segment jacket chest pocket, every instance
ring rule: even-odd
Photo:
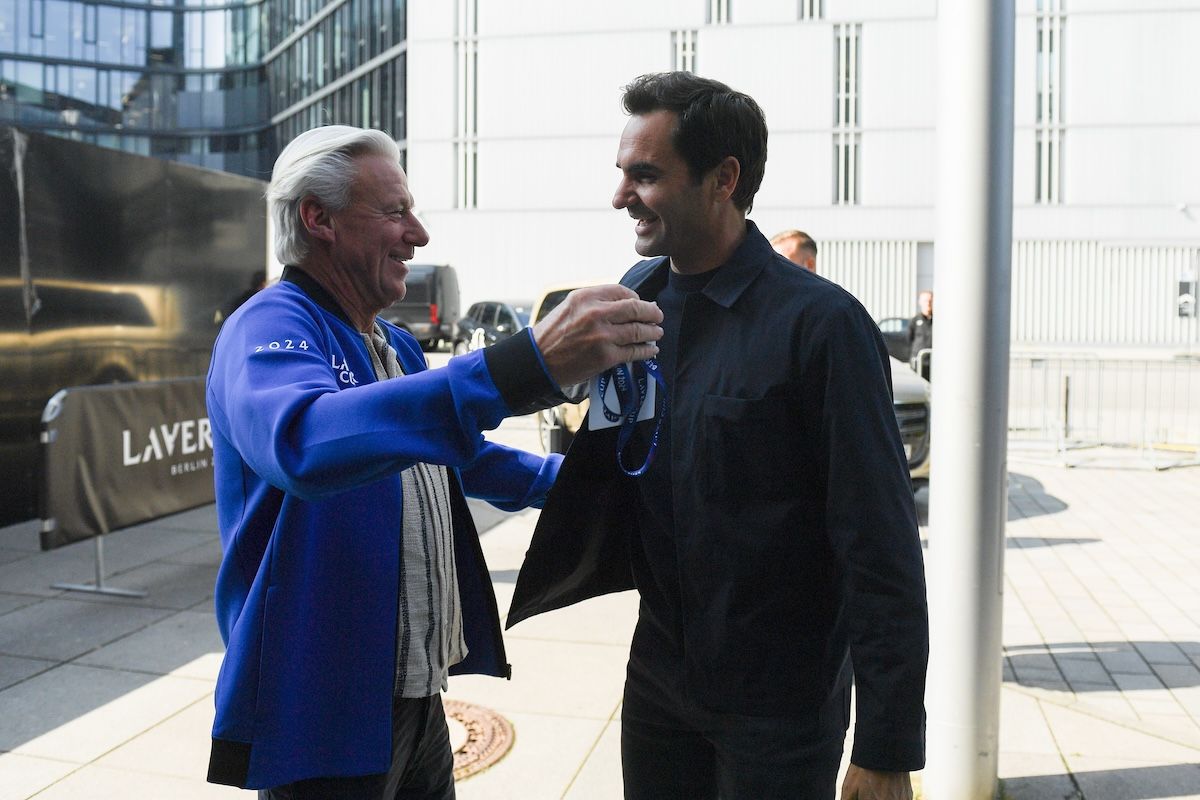
[[[699,463],[695,466],[703,477],[700,482],[707,497],[715,497],[739,505],[794,496],[800,475],[799,433],[793,399],[779,396],[753,399],[709,395],[704,398],[701,417]]]

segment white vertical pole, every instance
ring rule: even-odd
[[[1014,0],[939,3],[938,186],[937,266],[934,285],[937,326],[936,363],[933,392],[930,560],[931,660],[928,697],[928,758],[924,784],[929,800],[992,800],[997,787],[1004,531],[1006,508],[1006,457],[1011,270]]]

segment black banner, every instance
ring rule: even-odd
[[[214,501],[211,434],[204,398],[204,379],[198,377],[165,381],[79,387],[62,391],[49,402],[44,416],[43,461],[39,494],[43,524],[41,548],[50,549]]]

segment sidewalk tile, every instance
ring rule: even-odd
[[[505,757],[487,770],[456,783],[457,800],[559,800],[574,779],[584,761],[593,750],[607,725],[607,720],[573,718],[538,714],[513,713],[505,715],[514,726],[515,736],[513,747]]]
[[[214,708],[211,693],[157,724],[101,757],[94,764],[109,768],[171,776],[199,781],[206,780],[208,762],[206,758],[198,758],[196,754],[205,753],[211,745],[211,734],[214,716]]]
[[[1175,799],[1200,797],[1200,765],[1192,763],[1175,763],[1158,760],[1147,761],[1115,758],[1101,758],[1089,756],[1069,756],[1068,761],[1077,783],[1087,800],[1136,800],[1144,798],[1168,798]]]
[[[509,636],[506,640],[508,659],[513,669],[513,679],[508,681],[482,676],[455,676],[450,679],[448,697],[482,704],[504,713],[528,713],[600,719],[609,719],[623,692],[628,646],[544,641]]]
[[[210,613],[184,611],[167,617],[115,642],[76,659],[78,664],[197,678],[215,681],[224,650],[214,616]]]
[[[9,750],[29,755],[87,763],[196,701],[211,691],[211,686],[201,681],[144,675],[99,668],[65,665],[32,678],[0,692],[0,718],[6,721],[0,731],[0,750]]]
[[[3,751],[0,755],[0,797],[4,800],[22,800],[53,784],[80,767],[76,764],[57,760],[45,759]]]
[[[562,800],[612,800],[623,797],[623,785],[621,767],[620,734],[620,719],[614,719],[604,730],[593,751],[589,754],[580,771]]]
[[[17,683],[39,673],[55,667],[60,663],[55,660],[37,659],[0,655],[0,690]]]
[[[134,799],[159,800],[248,800],[254,795],[235,788],[198,781],[88,765],[36,796],[36,800],[128,800]]]
[[[0,617],[0,654],[68,660],[115,640],[167,616],[169,611],[126,604],[92,602],[64,598],[52,599],[17,610]]]

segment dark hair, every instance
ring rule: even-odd
[[[673,136],[673,145],[687,164],[692,178],[698,181],[726,157],[733,156],[739,161],[740,176],[732,197],[735,206],[748,213],[763,178],[767,153],[767,127],[762,110],[750,96],[733,90],[723,83],[685,72],[643,74],[624,88],[623,106],[629,114],[640,115],[659,110],[670,110],[679,116]]]

